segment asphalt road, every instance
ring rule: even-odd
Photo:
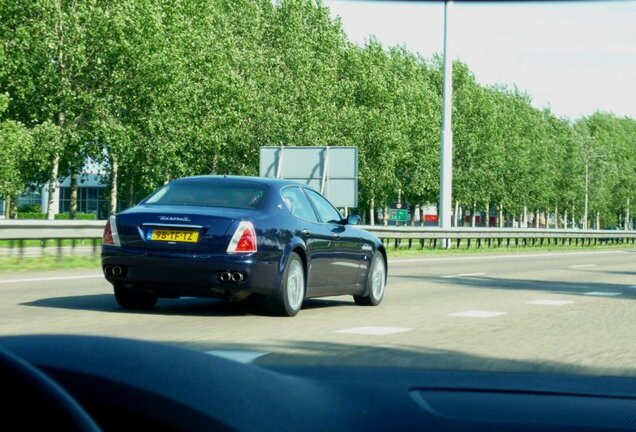
[[[155,310],[143,313],[123,311],[115,304],[110,285],[96,271],[66,271],[39,273],[0,273],[0,335],[57,333],[113,336],[173,343],[255,364],[332,364],[352,366],[381,366],[553,372],[636,376],[636,250],[452,257],[391,260],[385,300],[379,307],[357,307],[349,296],[306,301],[302,311],[296,318],[278,318],[263,316],[247,304],[204,299],[160,300]]]

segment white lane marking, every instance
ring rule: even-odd
[[[573,301],[557,300],[537,300],[533,301],[530,301],[525,304],[537,305],[558,306],[560,306],[574,303]]]
[[[73,280],[95,278],[101,278],[105,277],[101,274],[97,275],[71,276],[56,277],[36,278],[15,279],[7,280],[0,280],[0,284],[16,283],[35,282],[53,281],[62,280]]]
[[[581,268],[597,267],[599,265],[595,264],[582,264],[580,265],[571,265],[567,267],[574,269]]]
[[[229,350],[213,350],[205,352],[208,354],[220,357],[238,362],[247,364],[252,362],[256,359],[269,353],[265,352],[251,351]]]
[[[606,296],[610,297],[615,296],[619,296],[623,294],[620,292],[587,292],[583,294],[589,296]]]
[[[464,273],[466,274],[447,275],[441,277],[444,278],[458,278],[474,276],[478,276],[485,275],[485,273]]]
[[[465,311],[457,312],[449,314],[449,316],[463,317],[484,318],[490,318],[504,315],[508,314],[505,312],[487,311],[473,310]]]
[[[510,259],[520,259],[544,257],[553,257],[576,256],[590,255],[613,254],[627,254],[627,251],[598,251],[594,252],[573,252],[533,254],[524,254],[524,253],[505,255],[487,255],[477,256],[455,257],[431,258],[415,258],[393,259],[389,259],[389,263],[394,263],[427,262],[447,261],[470,260],[487,260]]]
[[[349,328],[347,329],[337,330],[336,333],[356,334],[373,335],[385,335],[397,333],[404,332],[412,330],[412,328],[385,327],[372,326],[362,326],[364,327]]]

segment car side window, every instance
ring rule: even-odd
[[[306,188],[304,189],[312,203],[313,203],[320,218],[322,222],[339,222],[342,218],[339,212],[323,197],[317,193],[312,190]]]
[[[299,187],[288,187],[281,192],[282,197],[285,204],[293,215],[299,218],[317,223],[318,220],[314,211],[306,196]]]

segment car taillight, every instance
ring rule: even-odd
[[[252,222],[241,221],[232,238],[228,246],[227,251],[229,253],[252,253],[257,251],[257,243],[255,231]]]
[[[116,225],[115,216],[111,216],[107,222],[105,226],[103,235],[102,244],[107,245],[116,246],[120,246],[120,243]]]

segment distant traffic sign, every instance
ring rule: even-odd
[[[406,209],[389,209],[389,220],[399,222],[406,222],[408,213]]]

